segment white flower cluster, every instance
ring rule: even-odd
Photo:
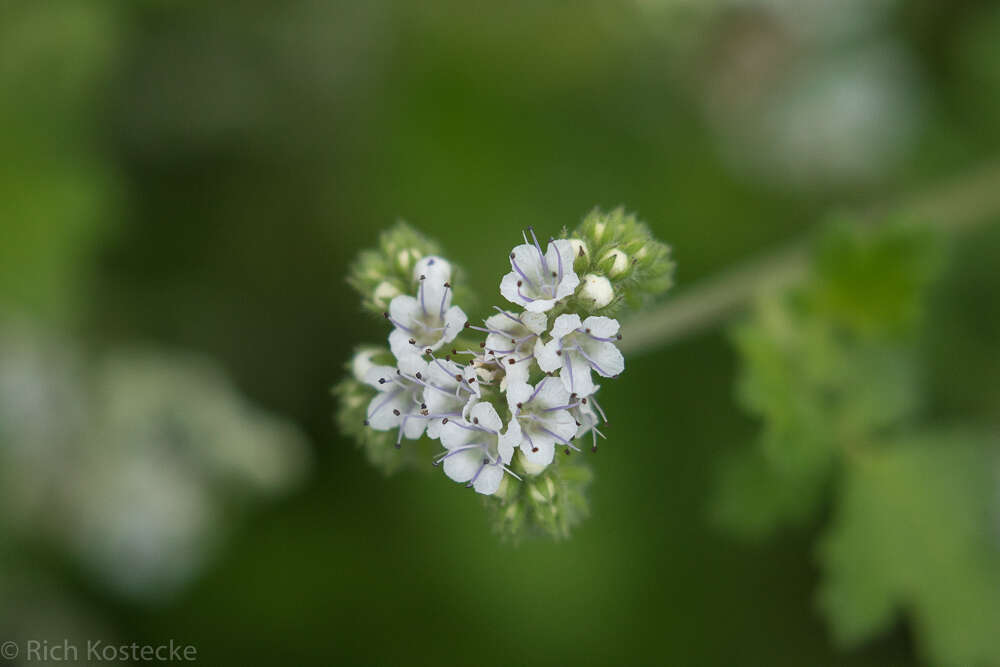
[[[439,257],[423,257],[414,268],[417,296],[399,295],[392,299],[385,316],[394,327],[388,338],[396,366],[373,365],[371,352],[362,352],[353,360],[355,377],[379,390],[368,406],[365,424],[379,431],[398,429],[397,448],[403,439],[418,439],[424,434],[440,441],[445,451],[436,460],[450,478],[486,495],[496,493],[506,473],[517,476],[510,467],[516,451],[520,451],[520,467],[529,474],[537,474],[553,462],[557,444],[576,449],[572,441],[590,432],[596,450],[597,425],[604,415],[593,397],[600,387],[593,382],[592,371],[603,377],[617,377],[624,369],[624,358],[614,343],[620,339],[618,321],[607,317],[562,313],[549,322],[549,311],[562,309],[582,284],[573,267],[576,252],[583,252],[580,240],[550,240],[544,253],[532,229],[532,242],[527,238],[510,253],[511,272],[502,278],[499,291],[507,300],[523,309],[520,313],[499,309],[480,326],[471,325],[460,307],[451,305],[451,264]],[[434,353],[455,339],[464,328],[486,334],[478,350],[455,350],[443,357]]]

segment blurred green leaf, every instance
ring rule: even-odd
[[[837,641],[851,647],[889,627],[898,612],[905,610],[912,617],[921,649],[933,664],[958,665],[1000,664],[1000,646],[996,634],[1000,624],[1000,518],[997,513],[998,459],[997,438],[945,432],[903,437],[885,449],[855,462],[847,470],[831,531],[820,545],[825,575],[820,594],[820,604],[829,619]]]

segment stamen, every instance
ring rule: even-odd
[[[534,231],[533,227],[529,226],[528,229],[531,232],[533,241],[540,258],[544,272],[547,273],[550,271],[544,253],[543,253]]]
[[[508,318],[515,322],[519,324],[523,324],[523,321],[519,318],[504,310],[497,306],[494,306],[494,309]]]
[[[439,318],[443,319],[446,306],[446,301],[451,287],[450,283],[446,282],[444,284],[445,288],[442,295],[439,311]]]

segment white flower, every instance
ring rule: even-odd
[[[446,475],[454,481],[465,483],[480,494],[491,495],[499,488],[504,472],[510,472],[505,466],[510,463],[514,449],[521,439],[520,427],[516,420],[511,420],[505,433],[501,433],[503,423],[493,406],[483,401],[471,407],[468,414],[469,420],[451,420],[441,428],[441,443],[448,451],[436,460],[435,465],[443,462]]]
[[[389,338],[390,348],[398,360],[408,356],[422,356],[426,349],[435,350],[456,337],[463,327],[467,319],[460,306],[451,306],[452,291],[450,283],[436,279],[425,277],[419,281],[417,296],[401,295],[393,299],[385,316],[395,327]]]
[[[523,437],[520,443],[521,452],[529,467],[539,471],[553,461],[556,442],[572,447],[570,440],[576,436],[578,428],[576,421],[568,410],[579,404],[558,379],[545,377],[534,387],[528,384],[518,384],[507,387],[507,401],[515,421],[520,424]]]
[[[503,277],[500,288],[501,294],[507,299],[531,312],[544,312],[550,310],[557,301],[573,294],[580,281],[573,268],[574,250],[572,243],[567,240],[551,240],[544,254],[532,229],[531,230],[534,243],[529,245],[525,236],[525,244],[516,246],[510,254],[512,271]]]
[[[544,313],[524,312],[518,315],[496,308],[499,312],[485,320],[486,328],[469,326],[477,330],[486,332],[485,353],[487,357],[498,360],[506,375],[501,385],[501,391],[515,383],[524,383],[528,381],[535,341],[546,329],[547,317]]]
[[[424,384],[424,393],[425,417],[430,420],[427,426],[427,436],[433,439],[439,438],[442,426],[451,419],[466,417],[471,406],[481,395],[475,367],[471,364],[464,366],[450,360],[435,359],[429,362],[427,375]]]
[[[404,436],[408,439],[419,439],[427,426],[427,421],[421,411],[427,409],[423,404],[424,385],[422,380],[427,371],[427,362],[416,356],[408,356],[400,359],[397,368],[386,366],[374,366],[367,371],[366,382],[377,389],[378,393],[370,401],[366,414],[366,424],[375,430],[386,431],[398,427],[397,448]]]
[[[430,279],[446,282],[450,281],[452,276],[452,268],[450,263],[446,260],[438,256],[430,255],[421,259],[415,264],[413,272],[413,281],[421,280],[421,276]]]
[[[556,318],[551,333],[552,339],[544,345],[540,339],[536,340],[535,356],[541,369],[547,372],[553,372],[561,368],[560,377],[567,390],[580,396],[588,396],[597,391],[591,376],[592,369],[603,377],[615,377],[624,370],[624,358],[613,342],[620,339],[618,333],[620,326],[617,320],[601,316],[591,316],[582,322],[577,314],[564,314]]]

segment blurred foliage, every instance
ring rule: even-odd
[[[1000,507],[996,490],[1000,481],[1000,444],[995,437],[923,431],[926,376],[922,369],[919,341],[930,284],[940,272],[942,239],[921,226],[892,223],[880,226],[834,225],[816,247],[811,277],[803,287],[763,298],[749,321],[737,327],[734,338],[744,361],[739,395],[744,407],[764,420],[757,447],[727,462],[722,469],[716,512],[719,520],[737,534],[759,538],[785,522],[811,520],[833,489],[837,510],[833,528],[823,542],[824,579],[820,601],[840,642],[851,646],[889,628],[898,611],[906,610],[916,623],[920,648],[938,664],[992,664],[1000,660],[991,637],[1000,619],[1000,605],[992,594],[1000,574]],[[968,604],[976,608],[974,622],[960,614]]]
[[[1000,442],[996,436],[930,431],[900,437],[882,444],[882,449],[846,468],[831,530],[822,540],[820,553],[825,575],[818,602],[830,621],[836,639],[851,646],[889,628],[900,609],[911,615],[922,651],[933,664],[961,666],[1000,663],[995,631],[1000,627],[1000,604],[995,593],[1000,587],[1000,534],[998,482],[1000,478]]]
[[[74,0],[43,4],[13,0],[0,5],[0,123],[0,143],[5,158],[0,163],[0,217],[4,237],[0,247],[0,304],[62,321],[79,313],[79,300],[85,293],[80,283],[88,277],[97,243],[107,231],[119,189],[113,168],[92,137],[101,107],[100,94],[108,84],[111,67],[120,47],[121,20],[113,5]]]

